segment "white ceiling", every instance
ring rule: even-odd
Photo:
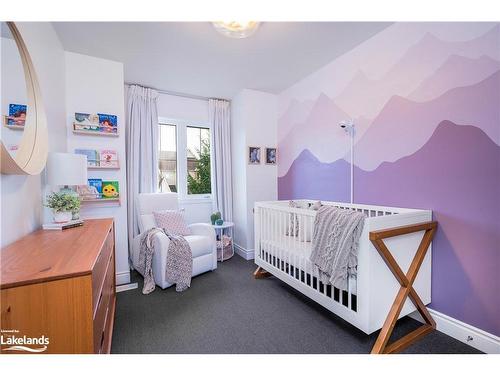
[[[246,88],[278,93],[390,25],[390,23],[353,22],[349,23],[331,22],[264,22],[253,36],[246,39],[233,39],[222,36],[207,22],[108,22],[104,23],[65,22],[53,23],[65,50],[123,62],[126,81],[170,91],[210,97],[231,98],[240,90]]]

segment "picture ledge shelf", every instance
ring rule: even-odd
[[[121,168],[118,166],[92,166],[90,165],[86,167],[88,168],[86,169],[91,170],[118,170]]]
[[[81,204],[92,203],[112,203],[120,205],[121,204],[120,199],[121,198],[97,198],[93,199],[85,199],[81,201]]]
[[[4,128],[5,127],[9,129],[16,130],[24,130],[25,127],[20,125],[8,125],[4,124]]]
[[[76,134],[85,135],[100,136],[117,137],[120,135],[117,133],[109,133],[96,131],[88,130],[74,130],[73,128],[73,133]]]

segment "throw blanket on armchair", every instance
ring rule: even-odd
[[[329,206],[322,206],[318,211],[315,219],[312,243],[312,250],[310,258],[311,262],[317,266],[319,270],[320,280],[326,284],[331,284],[338,288],[343,290],[347,289],[347,281],[349,276],[356,274],[359,239],[363,229],[365,214],[356,211]]]
[[[155,284],[152,269],[152,264],[153,254],[155,250],[152,239],[155,234],[162,231],[168,237],[170,241],[167,254],[166,265],[166,280],[171,283],[176,285],[176,291],[181,292],[190,287],[193,266],[191,249],[188,243],[184,237],[176,235],[172,235],[163,229],[156,228],[152,228],[142,234],[140,238],[139,263],[136,267],[140,273],[144,276],[143,294],[148,294],[155,290]]]

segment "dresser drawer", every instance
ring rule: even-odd
[[[115,307],[116,301],[116,296],[112,295],[110,298],[109,305],[105,322],[104,330],[101,337],[101,345],[99,353],[102,354],[110,354],[112,336],[112,332],[114,320]]]
[[[114,296],[115,292],[114,277],[114,255],[112,254],[110,258],[105,276],[104,283],[100,295],[99,295],[97,307],[93,322],[94,346],[94,352],[99,353],[104,340],[103,337],[103,333],[105,330],[106,318],[109,314],[110,302]]]
[[[113,253],[114,245],[113,231],[111,229],[107,236],[103,246],[92,271],[92,284],[93,306],[93,312],[95,316],[95,314],[99,300],[101,290],[111,254]]]
[[[52,231],[42,230],[36,231],[1,249],[0,274],[0,325],[3,330],[19,332],[15,337],[49,337],[49,342],[44,353],[55,354],[72,353],[76,354],[110,352],[115,302],[115,280],[114,227],[113,218],[85,220],[84,225],[63,231]],[[4,345],[0,345],[0,355],[16,351],[4,351]]]

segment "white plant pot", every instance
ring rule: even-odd
[[[54,210],[53,214],[55,223],[64,223],[70,221],[72,218],[72,212],[70,211],[55,212]]]

